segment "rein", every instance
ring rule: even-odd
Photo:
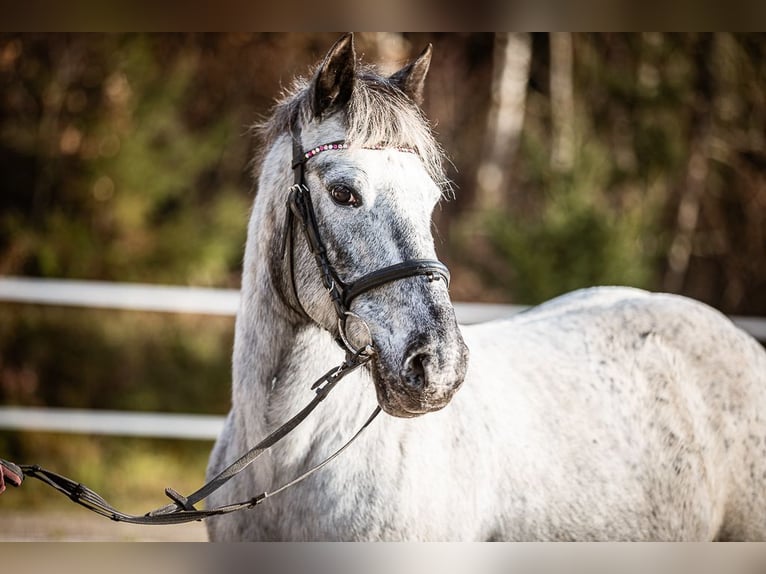
[[[366,429],[381,411],[379,405],[355,434],[328,458],[273,491],[265,491],[247,500],[209,509],[198,509],[194,507],[248,467],[265,452],[295,429],[326,397],[340,380],[372,359],[375,353],[372,343],[357,349],[350,343],[346,334],[346,320],[352,316],[367,324],[350,310],[353,300],[360,295],[382,285],[408,277],[423,276],[432,281],[443,279],[448,287],[450,276],[447,267],[438,260],[426,259],[408,260],[376,270],[348,283],[341,280],[330,261],[320,234],[310,193],[305,178],[305,163],[322,151],[347,149],[347,144],[341,141],[323,145],[304,152],[300,139],[300,128],[295,123],[292,131],[294,184],[290,188],[287,203],[286,225],[282,242],[283,257],[289,252],[289,273],[293,297],[300,308],[300,313],[313,322],[298,297],[293,264],[294,221],[299,223],[320,271],[322,284],[328,292],[338,319],[338,336],[335,340],[347,354],[343,363],[329,371],[311,385],[316,395],[304,408],[192,494],[184,496],[169,487],[164,492],[173,502],[142,515],[132,515],[119,511],[93,490],[71,479],[36,465],[12,465],[11,471],[21,470],[22,476],[16,481],[20,485],[24,477],[35,478],[47,484],[89,510],[118,522],[147,525],[178,524],[226,514],[250,508],[304,480],[336,458]],[[415,151],[407,148],[396,148],[400,151]]]
[[[93,490],[73,480],[35,465],[18,465],[23,474],[19,483],[26,477],[38,479],[64,494],[74,502],[96,513],[118,522],[146,525],[162,525],[186,523],[254,507],[271,497],[304,480],[329,463],[348,447],[369,425],[380,412],[378,406],[356,433],[342,446],[326,459],[289,482],[272,491],[265,491],[244,501],[209,509],[197,509],[194,505],[202,501],[248,467],[265,452],[295,429],[326,397],[339,381],[372,358],[372,353],[366,348],[356,354],[350,354],[342,364],[328,372],[311,385],[316,395],[304,408],[203,486],[188,496],[183,496],[171,488],[166,488],[165,493],[173,502],[142,515],[132,515],[119,511]]]

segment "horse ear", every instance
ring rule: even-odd
[[[389,80],[418,105],[422,104],[423,96],[424,81],[430,66],[432,51],[432,45],[429,43],[428,45],[415,60],[397,72],[390,76]]]
[[[347,104],[352,94],[354,83],[356,57],[353,42],[353,34],[349,33],[340,38],[329,51],[316,73],[312,85],[312,110],[315,117],[321,116],[325,113],[338,110]]]

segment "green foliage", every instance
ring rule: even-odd
[[[96,161],[92,167],[94,193],[100,186],[105,186],[106,211],[113,223],[109,228],[114,237],[108,249],[107,260],[125,278],[164,282],[183,282],[195,284],[221,284],[241,253],[246,223],[247,197],[230,185],[219,186],[212,195],[198,185],[215,167],[227,145],[232,119],[224,116],[202,130],[191,130],[184,123],[183,112],[196,66],[193,58],[181,57],[166,78],[157,70],[158,64],[146,57],[144,43],[138,42],[136,47],[128,50],[129,58],[113,81],[115,99],[124,98],[120,91],[135,90],[143,95],[138,106],[133,109],[129,125],[117,133],[106,132],[102,137],[103,146],[113,139],[120,148],[116,157]],[[119,123],[112,117],[105,124],[104,129],[118,129]],[[128,85],[128,78],[137,78]]]
[[[642,287],[648,286],[651,270],[651,261],[634,234],[634,229],[638,226],[634,217],[618,218],[612,213],[593,206],[568,206],[566,199],[561,199],[546,208],[540,219],[531,221],[493,216],[488,217],[487,225],[492,244],[511,269],[510,287],[520,302],[534,304],[575,289],[595,285],[621,284]],[[562,218],[562,210],[567,213]]]
[[[225,413],[229,405],[230,365],[234,318],[59,308],[0,304],[0,394],[3,404],[12,405],[177,412]]]
[[[491,90],[494,38],[491,34],[404,35],[393,44],[414,54],[431,41],[437,56],[429,74],[425,111],[459,170],[451,174],[459,190],[456,201],[441,205],[439,226],[449,242],[453,295],[460,299],[535,303],[575,288],[599,284],[625,284],[662,290],[668,248],[675,236],[693,148],[702,154],[706,172],[683,291],[733,313],[766,313],[765,176],[766,42],[762,34],[574,34],[573,63],[575,149],[573,164],[565,169],[553,165],[549,36],[535,34],[520,147],[506,163],[508,206],[490,211],[475,204],[473,196]],[[320,57],[335,34],[111,35],[0,35],[0,274],[233,287],[238,286],[252,184],[249,169],[252,150],[246,127],[266,115],[280,89]],[[0,304],[0,403],[16,405],[223,413],[229,402],[232,319]],[[151,467],[167,467],[169,480],[182,491],[196,487],[209,444],[0,432],[0,456],[43,462],[118,496],[150,482],[153,494],[168,484],[146,481]],[[376,61],[384,41],[358,37],[366,61]],[[174,480],[186,467],[193,479],[188,489]]]
[[[233,319],[164,314],[2,305],[0,311],[0,401],[3,405],[68,407],[73,408],[216,414],[225,414],[229,405]],[[170,485],[182,492],[192,492],[204,482],[205,468],[211,445],[209,441],[196,441],[87,436],[57,433],[0,431],[0,456],[21,463],[37,463],[85,483],[125,511],[140,513],[165,503],[162,490]],[[72,503],[32,480],[23,489],[5,494],[0,501],[2,509],[73,509]]]
[[[0,146],[42,165],[42,173],[18,174],[19,182],[4,180],[12,196],[0,215],[0,267],[18,274],[205,285],[235,285],[250,200],[247,187],[241,186],[245,156],[232,171],[227,154],[244,152],[246,146],[238,145],[241,129],[236,108],[220,110],[192,123],[187,116],[199,95],[195,85],[200,69],[199,49],[178,49],[165,39],[138,35],[123,37],[75,37],[69,42],[34,43],[23,37],[16,41],[26,60],[37,63],[37,72],[27,79],[20,65],[11,87],[27,86],[29,103],[39,106],[38,113],[14,117],[0,134]],[[49,62],[45,48],[64,52],[59,62]],[[90,58],[76,64],[66,61],[90,50]]]
[[[530,304],[537,303],[574,289],[595,285],[618,284],[646,287],[650,286],[656,255],[651,239],[656,224],[657,206],[649,193],[635,193],[631,201],[616,201],[608,195],[609,165],[605,158],[606,151],[594,139],[578,147],[578,155],[571,172],[565,174],[553,172],[539,160],[539,154],[531,141],[522,152],[528,156],[530,169],[539,168],[536,179],[546,191],[542,204],[532,216],[493,212],[483,215],[486,236],[491,246],[509,271],[509,276],[497,278],[507,281],[507,287],[518,301]]]

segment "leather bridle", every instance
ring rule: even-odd
[[[357,354],[361,351],[351,344],[346,333],[347,319],[352,316],[364,322],[351,311],[352,302],[360,295],[383,285],[409,277],[424,276],[429,281],[444,280],[449,287],[450,275],[448,268],[440,261],[433,259],[411,259],[373,271],[350,282],[343,281],[338,274],[328,256],[327,250],[322,240],[309,188],[306,181],[306,162],[321,152],[347,149],[346,141],[341,140],[321,145],[306,151],[302,145],[300,128],[295,121],[291,130],[292,142],[292,164],[294,183],[289,189],[282,249],[288,258],[288,271],[293,300],[298,304],[296,311],[309,320],[314,321],[308,313],[299,298],[296,285],[293,258],[294,240],[293,236],[296,219],[303,230],[306,241],[320,271],[321,280],[330,297],[338,322],[338,336],[335,341],[348,353]],[[372,149],[386,149],[383,145]],[[397,148],[403,151],[415,151],[409,149]]]
[[[230,513],[256,506],[268,498],[304,480],[333,460],[354,441],[382,410],[378,405],[359,430],[342,446],[329,457],[289,482],[270,492],[266,491],[246,500],[215,508],[199,509],[195,506],[236,476],[304,421],[341,379],[371,360],[375,353],[372,341],[358,350],[350,343],[346,334],[346,323],[349,316],[359,317],[350,311],[354,298],[378,287],[407,277],[424,276],[430,281],[442,279],[449,285],[450,274],[446,266],[437,260],[425,259],[408,260],[371,272],[349,283],[342,281],[329,258],[321,237],[305,176],[305,165],[308,159],[323,151],[345,149],[345,142],[333,142],[305,152],[302,148],[299,129],[295,126],[292,131],[294,184],[290,188],[287,203],[287,219],[283,239],[283,253],[289,253],[289,270],[292,293],[302,315],[313,321],[298,298],[293,265],[293,231],[295,219],[301,225],[309,248],[315,259],[320,271],[322,283],[329,294],[338,320],[339,335],[336,341],[346,353],[345,361],[315,381],[311,387],[315,392],[314,398],[300,411],[192,494],[185,497],[169,487],[165,493],[173,502],[143,515],[133,515],[119,511],[93,490],[71,479],[36,465],[14,465],[5,461],[5,468],[19,471],[18,484],[26,477],[39,479],[87,509],[116,521],[148,525],[177,524]]]

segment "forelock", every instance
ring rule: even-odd
[[[343,111],[346,131],[345,140],[350,146],[366,147],[383,146],[412,148],[417,151],[432,179],[446,191],[449,186],[443,167],[444,153],[434,137],[430,125],[418,106],[414,103],[386,78],[376,73],[372,68],[359,66],[350,101]],[[310,82],[304,78],[298,78],[293,85],[276,104],[269,119],[256,127],[264,139],[265,147],[269,147],[280,135],[290,131],[294,121],[300,117],[301,124],[310,121],[312,114],[310,102]]]

